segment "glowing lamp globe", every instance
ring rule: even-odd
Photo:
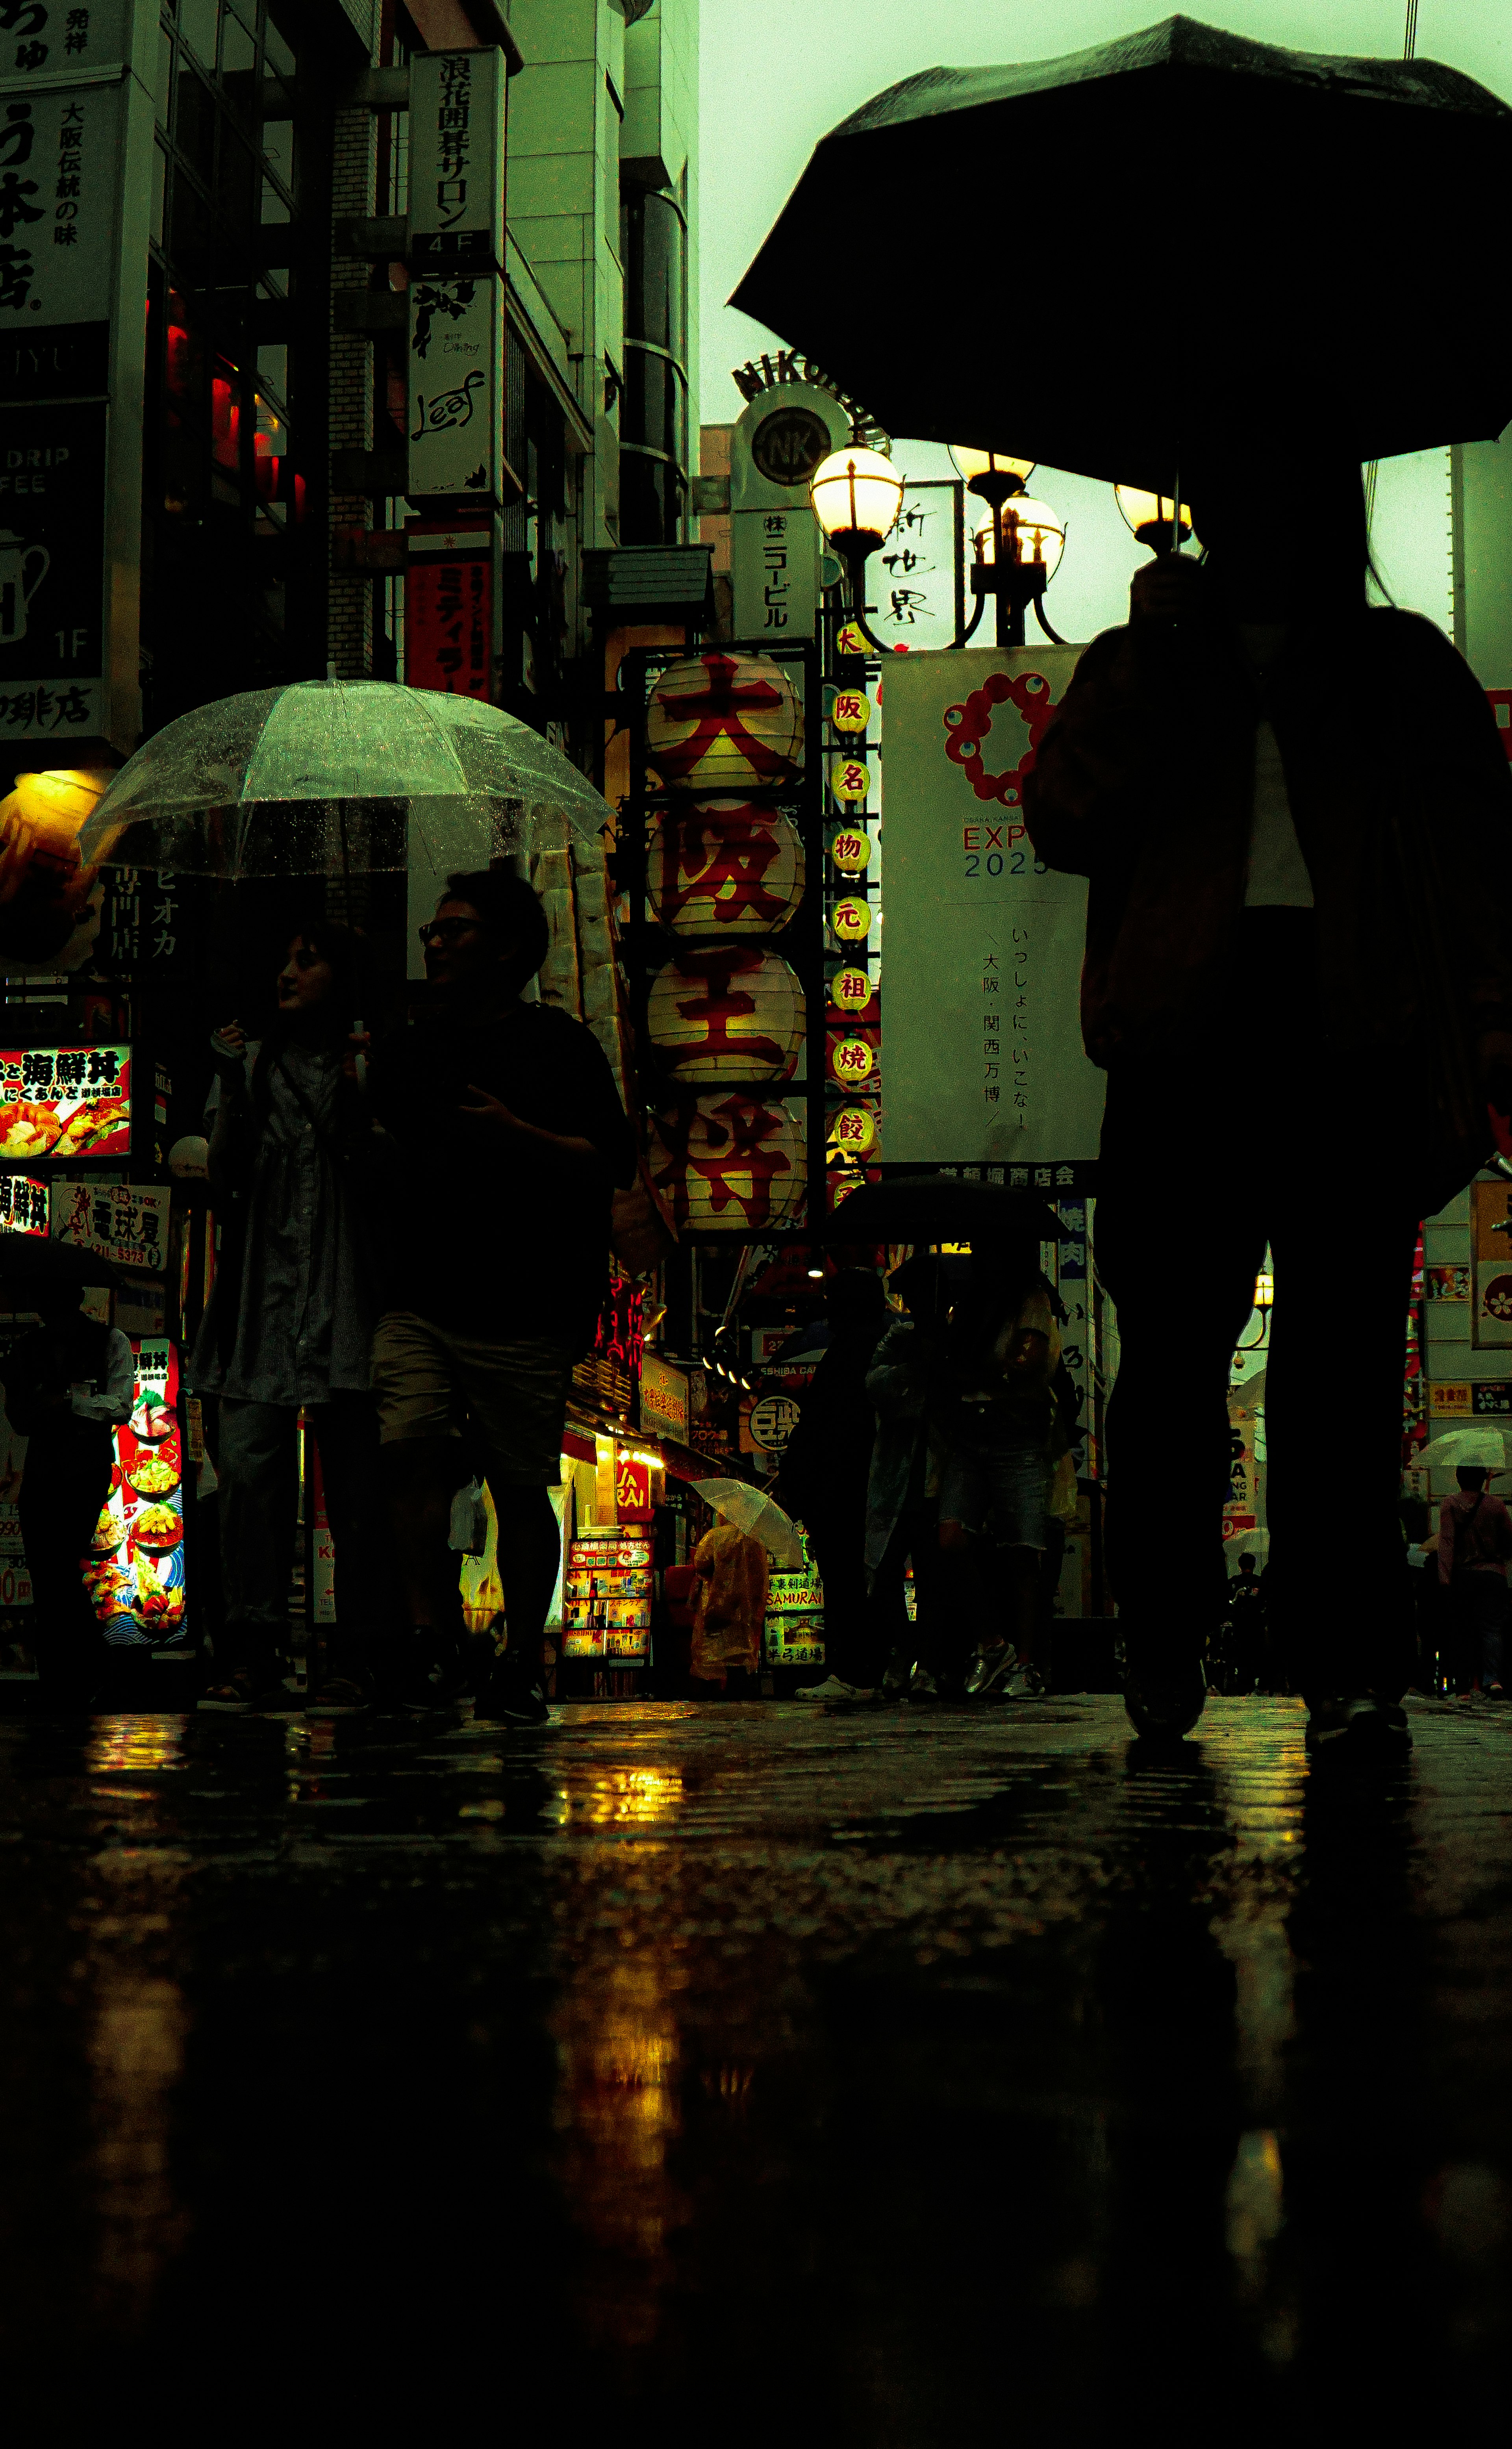
[[[965,446],[950,446],[950,457],[958,472],[974,494],[990,502],[1001,502],[1022,492],[1034,470],[1036,462]]]
[[[739,938],[775,934],[788,924],[803,897],[806,861],[800,836],[791,821],[775,810],[734,797],[677,801],[659,818],[650,845],[648,887],[651,909],[657,921],[675,935]]]
[[[646,733],[647,760],[667,788],[699,791],[788,787],[797,776],[803,762],[804,726],[800,704],[786,670],[770,658],[715,648],[673,665],[659,676],[651,694]]]
[[[1046,583],[1056,573],[1064,547],[1064,524],[1047,504],[1018,495],[1005,504],[998,515],[1005,552],[1022,568],[1043,568]],[[974,538],[977,561],[990,565],[995,559],[996,545],[993,517],[989,512],[978,525]]]
[[[1174,499],[1120,484],[1114,489],[1120,511],[1127,526],[1140,543],[1159,552],[1171,549]],[[1178,543],[1184,544],[1192,534],[1191,508],[1182,501],[1176,512]]]
[[[836,546],[874,550],[891,530],[900,510],[904,487],[901,475],[883,453],[858,446],[849,446],[822,459],[810,477],[810,501],[821,530]]]
[[[779,955],[737,944],[678,954],[652,980],[647,1004],[647,1032],[667,1071],[679,1082],[712,1082],[723,1079],[774,1080],[791,1077],[805,1032],[805,997],[796,974]]]
[[[649,1171],[654,1185],[668,1202],[680,1230],[721,1232],[748,1239],[754,1230],[778,1227],[794,1222],[802,1212],[806,1186],[806,1147],[801,1109],[732,1092],[700,1096],[691,1106],[652,1118]]]

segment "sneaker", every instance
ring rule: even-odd
[[[858,1687],[831,1672],[821,1683],[796,1688],[793,1697],[804,1702],[837,1703],[867,1701],[874,1696],[874,1687]]]
[[[507,1653],[498,1660],[478,1693],[473,1709],[474,1721],[500,1721],[528,1726],[544,1726],[549,1723],[549,1707],[545,1695],[541,1672],[538,1668],[524,1669],[511,1664]]]
[[[1046,1688],[1042,1677],[1033,1666],[1020,1664],[1000,1687],[1003,1697],[1011,1700],[1038,1699],[1044,1696]]]
[[[922,1665],[915,1665],[908,1687],[907,1697],[910,1703],[925,1705],[937,1703],[943,1698],[940,1687],[933,1673]]]
[[[1411,1749],[1411,1738],[1405,1710],[1398,1705],[1380,1704],[1369,1694],[1322,1697],[1310,1702],[1305,1742],[1309,1754],[1333,1753],[1360,1758],[1396,1757]]]
[[[992,1645],[978,1644],[965,1679],[964,1691],[967,1698],[981,1697],[1005,1685],[1021,1670],[1017,1651],[1005,1640]]]
[[[233,1714],[247,1713],[253,1706],[250,1679],[244,1676],[230,1678],[206,1689],[200,1697],[196,1707],[201,1711]]]
[[[1146,1739],[1171,1741],[1184,1736],[1196,1724],[1205,1704],[1207,1686],[1202,1662],[1196,1657],[1184,1663],[1143,1668],[1125,1658],[1122,1670],[1123,1693],[1127,1715],[1139,1734]]]

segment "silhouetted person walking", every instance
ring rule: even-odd
[[[540,1724],[548,1714],[542,1680],[544,1629],[560,1562],[560,1533],[547,1490],[558,1480],[570,1369],[590,1341],[607,1282],[611,1190],[635,1179],[635,1140],[605,1056],[589,1029],[556,1008],[523,999],[549,947],[542,901],[524,880],[501,870],[453,876],[423,939],[431,999],[417,1025],[373,1056],[373,1109],[393,1146],[393,1190],[414,1203],[392,1230],[373,1363],[389,1504],[411,1621],[402,1686],[416,1699],[446,1696],[460,1627],[456,1561],[445,1543],[463,1436],[481,1457],[498,1522],[497,1558],[507,1620],[507,1649],[478,1694],[477,1714]]]
[[[1447,1588],[1455,1661],[1454,1687],[1462,1692],[1477,1688],[1500,1694],[1508,1604],[1507,1564],[1512,1555],[1512,1515],[1501,1498],[1486,1492],[1487,1470],[1462,1466],[1456,1472],[1460,1494],[1444,1500],[1439,1516],[1438,1578]]]
[[[1193,1726],[1203,1705],[1202,1649],[1223,1610],[1220,1511],[1228,1485],[1228,1371],[1269,1239],[1277,1278],[1267,1397],[1272,1546],[1267,1598],[1310,1707],[1309,1742],[1393,1746],[1407,1740],[1398,1699],[1411,1664],[1410,1610],[1394,1507],[1400,1485],[1402,1340],[1417,1224],[1469,1181],[1491,1147],[1485,1098],[1506,1109],[1512,1060],[1512,778],[1483,690],[1440,630],[1413,614],[1367,607],[1368,532],[1358,464],[1324,452],[1292,470],[1268,452],[1263,483],[1237,447],[1233,462],[1193,475],[1193,517],[1210,560],[1164,559],[1136,576],[1129,623],[1092,643],[1046,732],[1024,793],[1028,830],[1041,858],[1090,878],[1081,1015],[1087,1051],[1109,1073],[1096,1231],[1098,1266],[1117,1307],[1123,1356],[1108,1419],[1107,1566],[1123,1622],[1126,1702],[1137,1727],[1169,1735]],[[1342,1167],[1368,1150],[1369,1224],[1355,1237],[1349,1263],[1352,1475],[1348,1539],[1316,1495],[1316,1367],[1337,1334],[1338,1276],[1329,1215]],[[1301,558],[1278,541],[1273,506],[1294,491],[1308,505]]]
[[[825,1291],[831,1339],[802,1401],[800,1417],[782,1457],[777,1491],[783,1505],[805,1525],[823,1586],[826,1676],[814,1685],[799,1687],[796,1697],[830,1701],[858,1698],[873,1689],[884,1666],[868,1592],[865,1552],[867,1490],[877,1418],[865,1379],[890,1315],[881,1280],[867,1268],[845,1268],[833,1279]]]

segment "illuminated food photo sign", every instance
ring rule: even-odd
[[[48,1191],[46,1183],[19,1175],[0,1174],[0,1231],[18,1232],[33,1236],[45,1236],[48,1230]]]
[[[127,1046],[83,1047],[0,1051],[0,1158],[29,1163],[129,1155],[131,1112],[131,1052]]]
[[[115,1431],[110,1492],[94,1532],[86,1578],[106,1642],[116,1646],[178,1642],[186,1632],[183,1537],[182,1455],[178,1409],[179,1380],[177,1349],[169,1340],[132,1340],[137,1372],[130,1421]]]

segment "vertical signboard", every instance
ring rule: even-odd
[[[411,67],[410,340],[409,494],[411,499],[458,499],[497,506],[505,478],[502,306],[506,64],[501,49],[430,52],[415,59]]]
[[[140,428],[144,341],[140,296],[145,254],[153,104],[132,63],[155,32],[130,0],[92,0],[86,8],[34,0],[0,11],[0,765],[67,765],[88,760],[108,744],[134,746],[139,724],[135,606],[140,554]],[[126,331],[116,306],[127,255],[134,315]],[[124,404],[112,422],[111,396]]]
[[[868,597],[873,607],[867,620],[873,634],[884,646],[904,646],[910,652],[947,647],[964,625],[965,587],[964,485],[953,479],[930,479],[906,483],[897,521],[869,568]]]
[[[491,530],[486,524],[471,528],[440,521],[407,521],[408,551],[405,596],[406,679],[410,685],[489,701],[491,688],[493,601]]]
[[[781,382],[758,394],[744,409],[734,429],[731,443],[731,539],[734,632],[737,640],[780,640],[813,638],[821,593],[822,537],[809,502],[808,482],[814,466],[850,436],[850,417],[830,394],[804,382]]]
[[[986,649],[895,658],[889,665],[882,709],[887,779],[887,906],[886,962],[887,1154],[890,1162],[995,1163],[1058,1169],[1096,1157],[1104,1077],[1082,1051],[1078,1009],[1087,889],[1083,878],[1048,872],[1035,855],[1024,824],[1021,791],[1051,711],[1068,683],[1081,649],[1045,646],[1006,652]]]

